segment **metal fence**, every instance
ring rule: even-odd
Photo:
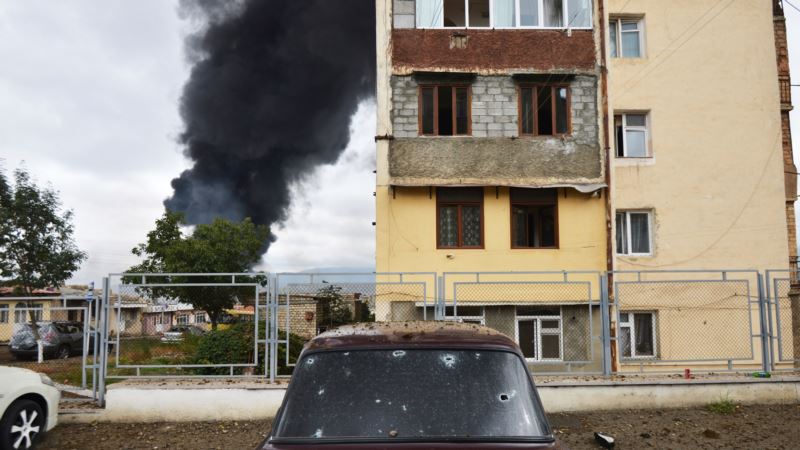
[[[611,274],[613,282],[612,316],[615,322],[615,351],[620,371],[661,372],[674,372],[681,368],[689,368],[695,371],[712,371],[757,370],[768,356],[768,329],[762,321],[763,300],[761,275],[754,271],[621,271]]]
[[[98,335],[84,358],[82,374],[95,367],[102,368],[97,385],[102,396],[105,379],[140,377],[259,377],[269,379],[289,375],[304,344],[314,336],[332,327],[360,322],[438,320],[483,324],[506,334],[519,344],[534,374],[609,375],[616,373],[682,373],[686,367],[696,372],[791,370],[800,367],[800,291],[796,274],[785,271],[718,271],[645,271],[455,272],[437,273],[116,274],[104,281],[102,305],[87,323],[89,337],[96,328]]]
[[[797,271],[776,271],[767,271],[765,275],[766,279],[767,295],[769,306],[769,324],[771,332],[771,359],[772,363],[771,367],[772,371],[787,370],[795,370],[800,369],[800,285]]]
[[[556,272],[453,272],[442,274],[444,313],[443,319],[477,323],[493,328],[515,339],[519,344],[532,370],[538,374],[578,373],[583,374],[603,374],[603,363],[601,303],[603,282],[602,273],[589,271]]]
[[[0,297],[0,364],[24,368],[48,375],[62,390],[85,393],[94,388],[97,377],[96,353],[96,316],[93,303],[84,297],[66,296],[34,296],[30,297]]]

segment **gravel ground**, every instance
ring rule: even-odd
[[[658,410],[634,410],[602,412],[591,414],[551,414],[550,419],[558,437],[572,450],[593,449],[601,448],[593,442],[593,431],[602,431],[616,438],[616,449],[727,449],[732,448],[755,449],[797,449],[800,443],[800,404],[764,406],[740,406],[731,414],[712,413],[702,408]],[[60,425],[47,435],[40,448],[52,450],[115,449],[127,450],[140,449],[253,449],[266,435],[271,425],[268,421],[255,422],[229,422],[134,424],[113,424],[105,423]]]
[[[800,448],[800,404],[786,405],[754,406],[737,406],[732,414],[711,413],[703,408],[651,410],[635,410],[600,412],[593,414],[549,414],[550,420],[558,438],[573,450],[601,448],[594,441],[593,433],[598,430],[614,437],[617,449],[795,449]]]

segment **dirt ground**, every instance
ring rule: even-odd
[[[558,438],[572,450],[593,449],[601,448],[593,441],[593,431],[602,431],[616,438],[616,449],[739,449],[798,449],[800,445],[800,404],[767,406],[738,406],[732,414],[713,413],[702,408],[655,410],[633,410],[579,414],[551,414],[550,419]],[[169,423],[151,424],[111,424],[107,423],[60,425],[47,436],[40,446],[41,450],[126,449],[253,449],[267,435],[270,425],[268,421],[254,422]]]

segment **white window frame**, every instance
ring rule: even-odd
[[[537,358],[532,358],[525,356],[526,362],[563,362],[564,350],[563,325],[563,312],[559,307],[559,315],[520,315],[516,316],[515,325],[515,342],[519,343],[519,323],[522,321],[534,321],[534,330],[536,354]],[[541,338],[543,334],[546,335],[559,335],[559,358],[542,358],[542,351]],[[553,320],[557,320],[559,325],[556,332],[550,329],[543,331],[540,324],[544,320],[548,321]]]
[[[195,313],[193,319],[194,317],[194,322],[195,324],[200,323],[202,324],[207,323],[206,317],[206,313]],[[198,316],[201,320],[199,322],[198,320]]]
[[[616,219],[616,214],[625,214],[625,219],[626,233],[624,237],[626,241],[626,245],[629,252],[627,253],[621,253],[619,248],[616,249],[616,254],[620,256],[645,257],[653,255],[654,248],[653,229],[652,225],[653,221],[653,210],[634,210],[616,210],[615,219]],[[646,214],[648,221],[648,231],[649,253],[632,253],[632,244],[631,221],[630,217],[631,213],[638,214]],[[616,229],[615,231],[615,245],[616,243]],[[615,221],[615,228],[616,226],[616,220]]]
[[[190,315],[188,314],[178,314],[176,318],[176,325],[189,325],[190,321],[190,319],[189,321]],[[182,320],[186,320],[183,323]]]
[[[646,53],[644,36],[645,32],[644,19],[643,17],[637,17],[615,16],[612,15],[609,22],[614,25],[616,32],[616,43],[617,55],[610,55],[610,45],[609,48],[609,57],[617,59],[635,59],[644,58]],[[634,23],[638,26],[636,31],[639,35],[639,55],[635,56],[626,56],[623,51],[622,44],[622,23]],[[635,31],[625,31],[625,33],[632,33]]]
[[[0,323],[7,324],[9,321],[9,313],[10,309],[9,305],[5,304],[1,305],[0,306]]]
[[[657,345],[658,341],[657,337],[656,318],[656,313],[653,311],[619,311],[619,328],[629,328],[631,332],[629,332],[631,355],[629,356],[623,356],[622,351],[622,345],[620,344],[619,350],[621,359],[658,359],[658,350]],[[633,320],[634,314],[648,314],[651,316],[652,336],[652,341],[653,355],[637,355],[635,346],[636,340],[636,335],[635,320]],[[622,315],[627,315],[629,320],[625,321],[622,320]]]
[[[463,322],[473,323],[471,322],[478,322],[482,325],[485,325],[485,306],[480,306],[481,310],[481,315],[469,315],[469,316],[457,314],[457,307],[456,310],[456,314],[451,316],[447,316],[443,319],[446,321]],[[471,305],[463,305],[466,306],[473,306]]]
[[[28,306],[27,303],[20,302],[15,305],[14,312],[14,324],[28,323],[30,316],[30,311],[34,309],[34,318],[36,322],[42,321],[43,314],[44,308],[41,303],[35,303],[31,306]],[[20,316],[22,319],[20,322]]]
[[[586,27],[569,26],[568,0],[562,0],[562,22],[565,26],[555,27],[546,27],[543,25],[544,21],[543,13],[544,0],[537,0],[538,14],[538,24],[534,26],[521,26],[520,0],[514,0],[515,14],[515,20],[516,26],[510,27],[496,27],[494,21],[494,0],[489,0],[489,27],[475,27],[469,26],[469,0],[464,0],[465,14],[465,27],[445,27],[443,23],[444,17],[444,12],[442,9],[442,23],[436,26],[426,27],[418,27],[415,23],[415,28],[422,29],[554,29],[558,30],[569,29],[581,29],[590,30],[594,28],[594,0],[591,0],[589,19],[590,26]],[[444,5],[444,0],[442,0],[442,5]]]
[[[617,159],[639,159],[652,158],[653,154],[650,141],[650,115],[649,111],[627,111],[625,112],[616,112],[613,116],[621,116],[622,122],[623,156],[618,156],[616,147],[614,150],[614,154]],[[627,140],[627,134],[628,130],[635,131],[639,131],[644,133],[645,145],[645,156],[628,156],[627,152],[629,148]],[[627,124],[628,115],[642,115],[645,119],[645,126],[631,125]],[[616,139],[616,130],[615,128],[614,133]],[[614,126],[616,129],[616,122]]]

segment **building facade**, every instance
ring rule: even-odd
[[[600,324],[598,272],[626,270],[788,269],[796,253],[794,210],[796,187],[788,119],[791,104],[784,24],[779,1],[727,2],[705,0],[377,0],[377,99],[376,272],[434,272],[443,276],[444,313],[489,325],[517,338],[530,361],[591,368],[594,359],[588,357]],[[673,320],[652,305],[626,310],[610,319],[629,341],[620,358],[636,356],[638,338],[640,357],[654,357],[675,347],[666,339],[656,342],[663,321]],[[397,320],[421,317],[419,303],[397,301],[382,318]],[[465,273],[491,273],[496,285],[471,285]],[[568,271],[561,283],[543,272]]]

